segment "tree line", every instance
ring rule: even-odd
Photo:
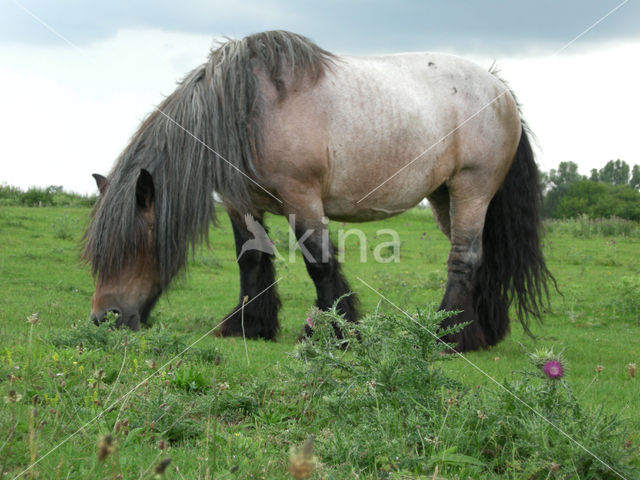
[[[626,162],[618,159],[609,161],[602,169],[592,169],[589,177],[578,173],[578,165],[571,161],[560,163],[557,169],[542,173],[541,178],[544,195],[544,213],[547,218],[572,218],[582,215],[586,215],[590,218],[606,218],[614,216],[630,220],[640,221],[640,165],[635,165],[631,168]]]
[[[60,206],[92,206],[97,200],[97,195],[86,195],[65,191],[62,186],[51,185],[46,187],[31,187],[25,191],[15,186],[2,183],[0,186],[0,206],[22,206],[37,207]]]
[[[544,196],[544,215],[548,218],[574,218],[585,214],[590,218],[608,218],[613,216],[640,222],[640,165],[635,165],[631,168],[626,162],[618,159],[609,161],[602,169],[592,169],[588,177],[579,173],[577,164],[571,161],[561,162],[557,168],[541,174],[541,179]],[[0,205],[51,206],[92,206],[97,199],[96,195],[83,195],[64,191],[62,186],[32,187],[25,191],[17,187],[0,183]]]

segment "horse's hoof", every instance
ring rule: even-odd
[[[296,341],[298,343],[312,337],[313,331],[313,330],[308,324],[304,324],[301,332]]]

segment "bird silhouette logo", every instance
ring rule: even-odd
[[[269,238],[264,228],[251,214],[247,213],[244,218],[247,230],[252,233],[254,238],[245,241],[237,258],[238,262],[245,252],[252,250],[260,251],[270,255],[274,255],[279,258],[282,258],[277,249],[277,248]]]

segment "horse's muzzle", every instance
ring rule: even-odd
[[[115,318],[115,326],[119,328],[123,326],[127,327],[135,331],[139,330],[141,322],[139,313],[121,311],[120,309],[112,308],[101,312],[92,312],[90,317],[93,323],[97,326],[109,320],[109,317]]]

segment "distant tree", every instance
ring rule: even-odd
[[[546,194],[550,188],[552,188],[550,180],[549,173],[547,172],[542,171],[540,172],[539,173],[539,181],[541,189],[544,194]]]
[[[618,159],[609,161],[602,169],[592,169],[588,178],[579,174],[577,164],[573,162],[561,162],[557,168],[542,176],[542,182],[545,187],[544,210],[545,216],[553,218],[570,218],[585,214],[592,218],[604,218],[615,216],[631,220],[640,221],[640,166],[634,165],[632,171],[626,162]]]
[[[640,193],[638,190],[626,185],[620,187],[616,187],[620,189],[615,194],[615,196],[619,202],[619,208],[615,213],[617,216],[631,220],[640,221]]]
[[[63,186],[51,185],[47,187],[30,187],[27,191],[23,191],[18,187],[12,186],[2,183],[0,186],[0,206],[9,205],[20,205],[40,207],[57,206],[93,206],[97,200],[96,195],[81,195],[76,193],[64,191]]]
[[[53,194],[48,188],[36,187],[30,187],[22,196],[22,203],[28,206],[48,206],[52,204]]]
[[[640,192],[627,185],[614,185],[602,182],[595,182],[588,180],[581,180],[564,188],[562,194],[555,202],[551,211],[547,212],[548,216],[555,218],[570,218],[585,214],[592,218],[605,218],[616,216],[630,220],[640,221]]]
[[[569,161],[567,162],[560,162],[558,169],[551,169],[548,175],[544,177],[547,183],[545,191],[546,193],[544,201],[544,214],[547,216],[554,216],[554,213],[557,209],[557,205],[559,201],[570,187],[573,184],[585,178],[578,173],[578,166],[575,162]]]
[[[610,160],[601,170],[600,168],[598,176],[599,181],[616,185],[625,185],[629,183],[630,167],[625,161],[618,159],[614,161]]]
[[[559,187],[563,185],[568,185],[581,180],[585,178],[578,173],[578,166],[575,162],[569,161],[567,162],[560,162],[557,170],[551,169],[549,173],[549,182],[555,187]]]
[[[638,165],[634,165],[632,171],[631,178],[629,182],[629,185],[633,188],[637,190],[640,190],[640,166]]]
[[[64,192],[63,186],[59,185],[51,185],[47,187],[46,188],[46,192],[53,195],[56,194],[60,194]]]
[[[607,185],[601,183],[584,180],[576,183],[564,190],[563,194],[557,201],[550,216],[556,218],[569,218],[574,217],[591,212],[598,203],[598,201],[602,201],[606,196]]]

